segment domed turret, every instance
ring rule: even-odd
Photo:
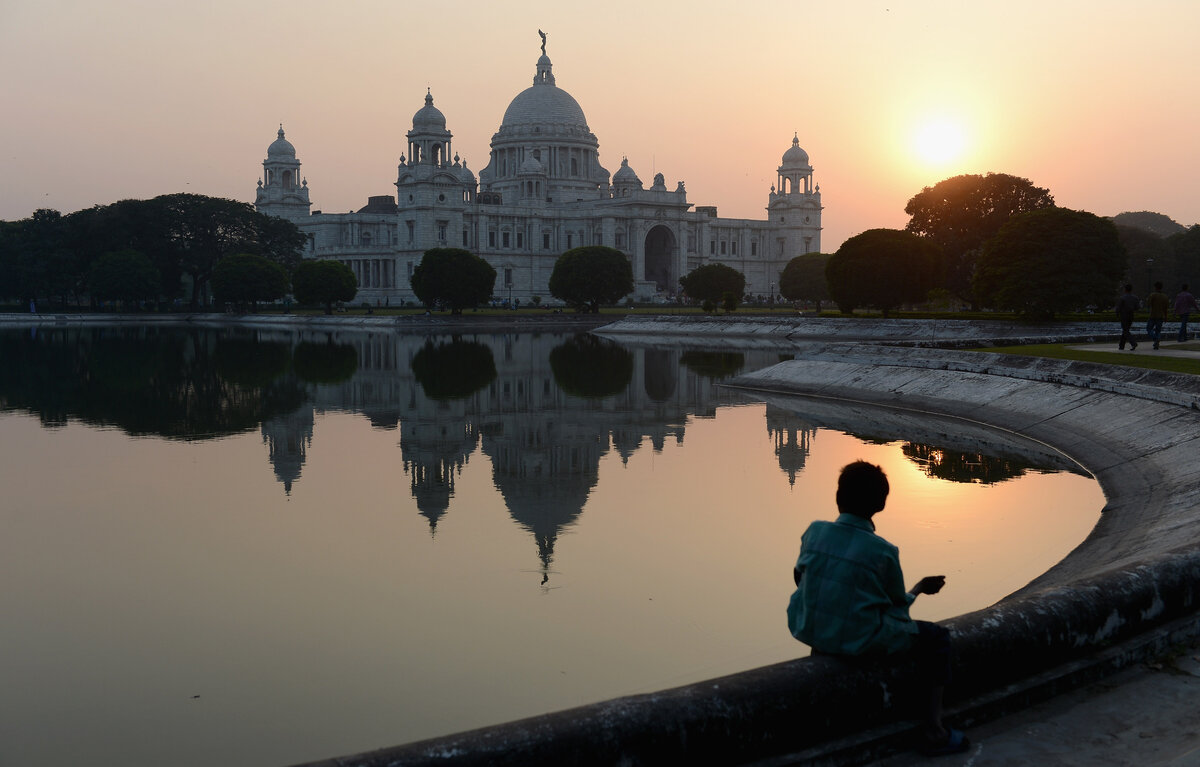
[[[413,131],[446,131],[446,119],[443,113],[433,105],[433,98],[428,89],[424,106],[413,115]]]
[[[810,168],[808,154],[799,146],[798,135],[793,138],[792,146],[783,154],[781,168],[796,169]]]
[[[307,183],[300,175],[300,165],[294,146],[285,138],[284,130],[280,124],[276,140],[269,145],[266,158],[263,162],[264,172],[258,183],[255,205],[258,212],[292,220],[298,220],[307,216],[311,205]]]
[[[295,158],[296,151],[293,145],[285,139],[284,130],[280,124],[276,140],[269,145],[267,153],[269,158],[284,158],[286,157]]]

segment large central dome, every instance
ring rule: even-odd
[[[556,86],[549,57],[544,54],[537,61],[537,74],[534,79],[534,84],[517,95],[512,101],[504,113],[501,128],[535,126],[575,127],[587,130],[586,118],[578,102],[566,91]]]

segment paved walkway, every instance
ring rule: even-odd
[[[1144,335],[1138,339],[1138,346],[1136,350],[1119,350],[1115,344],[1110,342],[1106,343],[1071,344],[1068,348],[1087,351],[1095,351],[1116,352],[1134,355],[1150,355],[1200,359],[1200,341],[1191,341],[1179,343],[1174,340],[1163,340],[1158,350],[1153,349],[1151,342],[1145,339]]]
[[[1008,767],[1012,765],[1049,765],[1071,767],[1200,767],[1200,717],[1196,716],[1200,697],[1200,647],[1191,646],[1147,664],[1141,664],[1089,686],[1059,696],[1024,711],[969,729],[972,748],[964,754],[931,760],[910,752],[879,761],[880,767],[905,767],[934,764],[940,767]]]

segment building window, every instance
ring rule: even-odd
[[[361,244],[365,247],[370,247],[372,244],[372,236],[370,232],[361,232]]]
[[[495,249],[496,245],[496,232],[492,231],[489,231],[488,236],[488,242],[489,248]]]
[[[721,240],[720,245],[720,251],[721,255],[726,255],[726,242]]]
[[[573,235],[569,233],[566,236],[566,246],[569,251],[573,246]]]
[[[413,275],[414,269],[414,265],[412,261],[407,261],[407,275],[410,281]]]
[[[462,233],[462,245],[465,249],[469,244],[468,240],[469,238],[468,230],[464,229]]]
[[[715,255],[716,253],[716,241],[710,241],[710,255]]]
[[[438,231],[438,238],[439,242],[446,242],[447,236],[447,230],[448,226],[447,222],[440,221],[437,223]]]
[[[730,249],[731,255],[737,255],[737,241],[731,241],[730,245]]]
[[[504,267],[504,285],[507,287],[512,287],[513,283],[513,275],[511,267]]]
[[[408,240],[409,244],[412,244],[414,240],[414,232],[415,230],[414,221],[410,220],[406,222],[407,228]]]
[[[576,158],[572,157],[570,161],[570,172],[571,176],[578,176],[578,162]]]
[[[624,232],[615,232],[615,247],[618,249],[622,249],[625,247],[624,240]]]
[[[521,250],[524,246],[523,239],[523,232],[516,232],[516,247]]]
[[[550,250],[551,246],[551,237],[550,233],[543,233],[543,250]]]
[[[506,231],[502,233],[502,247],[506,249],[510,247],[510,233]]]
[[[751,249],[750,254],[752,257],[757,255],[757,240],[752,240],[750,244]]]

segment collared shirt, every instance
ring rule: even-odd
[[[909,606],[916,597],[905,590],[897,548],[875,533],[872,521],[850,514],[840,514],[834,522],[814,521],[803,534],[800,554],[795,567],[796,588],[788,607],[789,626],[796,638],[821,652],[846,655],[901,652],[908,649],[918,629],[909,616]]]

